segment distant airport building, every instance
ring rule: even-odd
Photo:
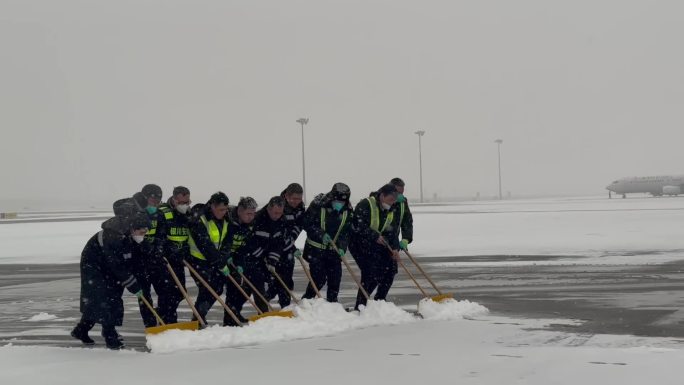
[[[618,194],[625,198],[626,194],[641,193],[650,194],[654,196],[664,196],[662,195],[674,196],[681,195],[684,191],[684,175],[668,175],[664,176],[629,177],[616,180],[606,187],[609,192],[609,198],[612,198],[612,193]]]

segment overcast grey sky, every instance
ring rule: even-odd
[[[311,118],[306,130],[307,184],[309,195],[328,190],[335,181],[347,182],[357,198],[397,175],[406,179],[408,196],[418,197],[417,129],[427,130],[423,143],[425,195],[455,196],[494,195],[497,191],[496,138],[503,139],[503,190],[518,194],[604,194],[606,184],[621,176],[683,173],[684,67],[684,3],[677,1],[280,1],[72,1],[0,0],[0,105],[2,201],[18,199],[105,202],[134,193],[146,182],[160,183],[167,195],[173,185],[186,184],[199,202],[220,188],[233,199],[248,193],[262,200],[281,191],[290,181],[301,181],[300,116]]]

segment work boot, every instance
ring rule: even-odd
[[[226,314],[224,314],[224,319],[223,326],[226,326],[235,327],[239,325],[234,321],[232,317]],[[249,321],[240,314],[236,312],[235,313],[237,317],[243,325],[246,325]]]
[[[96,342],[91,338],[89,337],[88,332],[88,331],[80,327],[80,325],[78,325],[71,331],[70,335],[74,338],[80,340],[83,344],[88,345],[92,345]]]
[[[108,349],[114,350],[118,350],[122,349],[125,345],[123,339],[114,328],[105,328],[103,327],[102,331],[102,335],[105,340],[106,345]]]

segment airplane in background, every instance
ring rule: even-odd
[[[667,175],[665,176],[629,177],[620,179],[613,182],[605,188],[609,191],[609,198],[612,198],[612,193],[622,195],[622,198],[626,198],[626,194],[639,193],[646,193],[655,196],[664,196],[662,195],[676,196],[684,193],[684,175]]]

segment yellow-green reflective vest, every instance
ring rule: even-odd
[[[158,225],[158,222],[155,218],[154,220],[150,220],[150,224],[151,224],[149,229],[145,236],[146,239],[148,240],[152,240],[152,238],[154,238],[156,234]]]
[[[167,239],[174,242],[178,242],[182,243],[188,241],[189,230],[188,227],[178,227],[174,226],[172,227],[168,227],[167,231]],[[168,223],[174,219],[174,214],[173,210],[168,207],[163,207],[159,209],[164,215],[165,219]]]
[[[208,221],[203,214],[200,219],[205,226],[208,233],[211,241],[214,245],[217,250],[220,250],[223,242],[227,234],[228,227],[228,223],[225,219],[223,225],[221,232],[213,219]],[[188,242],[190,253],[192,256],[202,260],[206,260],[206,257],[201,253],[191,235],[189,235]]]
[[[383,225],[382,229],[380,229],[380,211],[377,205],[375,197],[371,196],[372,197],[366,198],[369,203],[371,217],[370,220],[370,228],[375,231],[381,233],[385,231],[389,225],[393,220],[394,216],[394,212],[390,210]]]
[[[342,217],[341,222],[333,239],[333,243],[337,243],[339,236],[346,223],[348,215],[348,210],[344,210]],[[326,229],[326,209],[321,207],[320,220],[321,224],[321,228],[325,233]],[[326,246],[320,243],[314,241],[307,237],[307,243],[312,246],[321,249],[332,248],[332,245]]]
[[[406,204],[405,202],[401,202],[400,205],[400,218],[399,225],[401,226],[403,222],[403,219],[405,214]]]

